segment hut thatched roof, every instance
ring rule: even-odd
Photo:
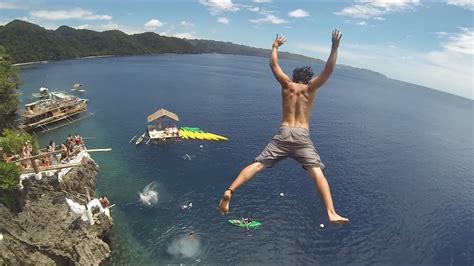
[[[151,122],[159,118],[163,117],[167,117],[173,120],[178,122],[179,120],[179,116],[169,111],[162,108],[161,108],[154,113],[148,116],[147,119],[148,122]]]

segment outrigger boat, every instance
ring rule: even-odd
[[[32,96],[35,98],[39,98],[41,99],[50,97],[49,96],[49,89],[45,87],[40,87],[39,92],[35,93],[32,93]]]
[[[137,145],[138,145],[144,141],[146,133],[143,133],[142,135],[138,137],[135,143]]]
[[[55,129],[93,115],[94,114],[87,111],[87,99],[78,98],[78,97],[61,92],[51,92],[46,88],[40,88],[40,100],[30,103],[25,105],[25,110],[21,115],[18,125],[19,128],[28,131],[40,130],[41,131],[47,131]],[[61,121],[66,121],[66,123],[52,127],[48,125]],[[79,117],[77,115],[85,113],[85,116]]]
[[[85,92],[87,90],[83,89],[83,85],[79,83],[75,83],[71,89],[71,91],[81,92]]]

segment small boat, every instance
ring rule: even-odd
[[[140,137],[138,137],[135,143],[137,145],[139,145],[142,141],[143,143],[143,141],[145,137],[145,134],[147,133],[143,133]]]
[[[263,224],[259,221],[251,220],[252,221],[247,221],[244,219],[229,219],[228,222],[234,225],[241,227],[251,228],[253,229],[258,228]]]
[[[76,83],[76,85],[75,83],[71,89],[73,91],[84,91],[86,90],[82,89],[82,84],[78,83]]]
[[[44,99],[49,97],[49,89],[45,87],[40,87],[39,92],[40,93],[32,93],[32,96],[36,98]]]

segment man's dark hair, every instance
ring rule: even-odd
[[[298,83],[308,84],[314,74],[311,66],[305,66],[303,67],[299,67],[294,69],[292,78],[293,82]]]

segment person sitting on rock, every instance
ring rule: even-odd
[[[107,208],[110,207],[110,203],[108,199],[104,196],[101,196],[99,199],[99,201],[101,204],[103,208]]]

